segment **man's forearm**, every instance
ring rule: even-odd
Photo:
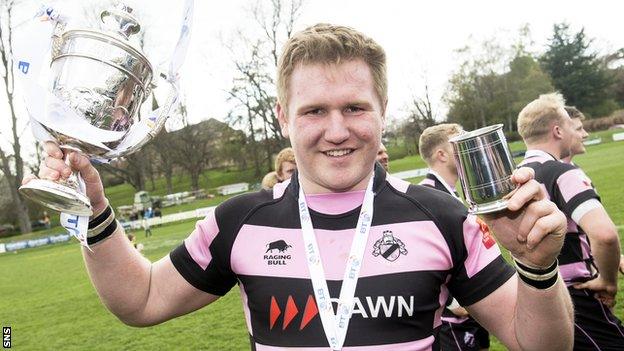
[[[90,278],[100,298],[110,311],[127,324],[137,325],[137,316],[144,309],[149,295],[151,262],[141,255],[132,245],[125,235],[120,225],[114,234],[92,248],[93,252],[83,248],[83,255]]]
[[[573,308],[569,294],[563,281],[560,276],[555,285],[547,289],[537,289],[526,284],[518,278],[518,295],[514,322],[515,326],[516,338],[522,350],[543,350],[546,344],[549,350],[571,350],[573,342]]]
[[[592,252],[596,266],[602,278],[607,282],[617,286],[618,272],[620,261],[620,248],[617,240],[613,240],[603,241],[597,240],[591,242],[592,246]]]

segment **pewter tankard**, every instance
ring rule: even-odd
[[[503,210],[507,208],[506,196],[517,187],[511,180],[511,176],[515,168],[515,164],[507,144],[503,131],[503,124],[497,124],[457,135],[449,140],[453,147],[455,160],[460,181],[470,212],[476,214],[484,214]]]

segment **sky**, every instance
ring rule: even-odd
[[[589,1],[490,1],[482,0],[460,1],[441,0],[433,1],[363,0],[307,0],[295,28],[302,29],[315,23],[324,22],[350,26],[366,34],[381,44],[386,51],[388,62],[389,95],[388,116],[400,117],[412,96],[422,96],[425,83],[429,86],[431,98],[439,119],[443,119],[446,108],[442,101],[448,80],[460,62],[455,50],[470,43],[476,43],[495,36],[502,38],[503,43],[516,36],[517,30],[525,24],[529,24],[534,42],[533,51],[542,52],[552,32],[553,24],[567,21],[575,31],[584,26],[587,36],[594,39],[593,48],[605,52],[624,47],[624,36],[621,31],[621,15],[624,11],[624,1]],[[193,124],[209,118],[224,119],[231,107],[227,102],[227,90],[231,87],[234,74],[231,52],[225,47],[239,31],[251,37],[259,32],[248,10],[257,1],[241,0],[215,1],[197,0],[190,44],[185,63],[181,71],[181,86],[187,105],[189,123]],[[182,0],[129,0],[136,7],[148,10],[145,22],[150,31],[149,41],[155,57],[171,50],[179,30],[182,5]],[[6,148],[6,122],[0,125],[0,145]],[[0,114],[7,117],[4,94],[0,92]],[[28,138],[26,131],[22,137]]]

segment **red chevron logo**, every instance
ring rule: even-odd
[[[299,314],[300,310],[296,304],[292,295],[289,295],[283,310],[283,317],[282,330],[286,330],[293,320]],[[299,330],[303,330],[314,318],[318,313],[318,308],[313,296],[309,295],[305,304],[301,321],[299,326]],[[282,315],[282,310],[279,305],[277,299],[273,296],[271,296],[269,319],[270,319],[270,330],[273,329],[280,315]]]

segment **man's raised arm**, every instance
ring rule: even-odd
[[[510,211],[495,216],[487,215],[486,219],[499,243],[510,251],[516,264],[518,273],[495,291],[478,302],[466,307],[472,316],[495,335],[511,350],[543,350],[546,344],[549,350],[571,350],[573,342],[573,308],[569,294],[558,272],[556,259],[561,249],[566,229],[565,215],[551,202],[546,199],[546,195],[537,182],[533,181],[533,170],[522,168],[513,173],[513,180],[521,185],[509,200],[508,207]]]
[[[134,326],[147,326],[157,324],[183,314],[189,313],[216,300],[218,296],[206,293],[190,285],[180,274],[167,256],[156,262],[152,263],[137,251],[126,237],[120,225],[111,235],[92,246],[92,253],[83,247],[83,255],[89,275],[101,299],[110,311],[126,324]],[[94,218],[103,213],[108,206],[99,174],[86,157],[72,152],[69,156],[71,168],[79,172],[85,182],[87,193],[94,211]],[[45,179],[56,180],[69,177],[71,169],[63,160],[63,153],[54,142],[48,142],[43,146],[48,155],[41,165],[39,176]],[[34,176],[25,177],[24,183],[30,181]]]

